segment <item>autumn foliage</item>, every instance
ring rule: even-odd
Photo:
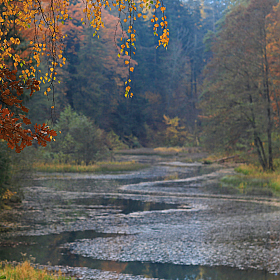
[[[119,16],[115,25],[116,34],[119,38],[120,43],[118,56],[122,58],[123,66],[127,67],[129,73],[134,71],[135,62],[132,57],[135,53],[136,30],[134,28],[134,23],[137,17],[147,18],[146,13],[150,9],[153,14],[158,7],[162,14],[161,19],[154,15],[151,20],[153,24],[154,35],[158,36],[158,29],[162,30],[157,43],[166,47],[169,41],[165,8],[159,0],[154,1],[144,0],[139,1],[117,0],[110,3],[106,0],[87,0],[74,6],[67,0],[22,0],[18,1],[0,0],[0,21],[1,25],[0,36],[0,85],[1,89],[0,96],[0,139],[7,141],[9,147],[19,152],[25,147],[32,145],[33,140],[43,146],[57,134],[45,124],[35,124],[33,128],[28,127],[31,123],[27,116],[28,110],[23,104],[23,99],[28,93],[31,97],[44,83],[46,88],[44,95],[52,95],[54,101],[54,90],[59,68],[66,64],[66,59],[63,52],[67,38],[65,26],[79,34],[80,27],[71,28],[71,22],[70,13],[75,14],[74,19],[78,20],[81,25],[89,23],[93,28],[93,36],[98,35],[98,31],[104,26],[102,9],[117,9]],[[130,82],[131,82],[129,74],[124,93],[127,97],[132,96]],[[42,73],[39,68],[43,60],[47,73]],[[55,102],[50,109],[54,109]],[[107,65],[112,68],[115,65]]]
[[[218,34],[214,37],[212,46],[213,56],[206,69],[205,89],[201,99],[201,107],[204,113],[203,120],[209,137],[213,137],[209,143],[219,142],[231,149],[237,146],[250,148],[255,150],[262,168],[272,170],[274,169],[273,160],[275,148],[277,144],[275,137],[278,133],[280,111],[279,73],[280,54],[279,43],[279,4],[275,1],[252,0],[246,5],[242,3],[233,8],[226,16]]]

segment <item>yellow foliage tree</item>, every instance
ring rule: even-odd
[[[181,146],[185,143],[188,138],[188,133],[186,130],[184,126],[180,126],[180,123],[179,125],[180,119],[177,117],[173,118],[167,117],[169,116],[164,115],[164,123],[165,123],[167,127],[165,133],[166,144],[168,145],[175,146]]]

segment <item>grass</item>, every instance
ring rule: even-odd
[[[271,186],[269,182],[269,180],[260,178],[249,177],[241,175],[238,175],[234,176],[226,176],[221,179],[220,186],[223,190],[223,193],[236,194],[251,195],[266,196],[270,197],[275,196],[279,196]]]
[[[226,187],[236,191],[236,192],[249,195],[257,195],[276,196],[280,196],[280,168],[278,167],[274,172],[270,171],[263,171],[261,167],[256,165],[248,164],[243,164],[238,167],[234,170],[239,174],[234,176],[227,176],[221,179],[221,183],[222,187]],[[277,166],[279,164],[274,164]],[[274,162],[277,163],[277,160]]]
[[[56,275],[50,273],[45,270],[34,269],[30,264],[29,262],[25,261],[25,262],[16,266],[13,266],[6,263],[0,263],[2,264],[0,270],[0,279],[15,280],[61,280],[72,279],[74,278],[65,277],[60,273]]]
[[[171,154],[176,153],[174,154],[179,153],[186,153],[188,152],[188,148],[182,147],[160,147],[152,149],[157,153],[161,153],[165,154],[163,153]]]
[[[251,164],[247,165],[242,165],[236,168],[235,170],[240,173],[245,175],[248,178],[253,178],[266,181],[269,187],[280,194],[280,169],[278,165],[278,160],[275,160],[275,164],[276,168],[275,171],[263,171],[261,167],[255,166]]]
[[[121,150],[115,151],[115,154],[120,154],[139,155],[152,155],[167,156],[174,155],[182,153],[184,154],[193,153],[199,152],[199,148],[195,147],[158,147],[156,148],[141,148],[131,149]]]
[[[69,164],[63,163],[34,163],[33,167],[35,171],[48,172],[91,172],[95,173],[102,172],[107,172],[112,171],[110,172],[125,171],[132,171],[142,169],[148,167],[148,166],[149,165],[140,163],[133,161],[129,161],[125,162],[97,162],[96,164],[86,165]]]

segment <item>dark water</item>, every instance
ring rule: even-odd
[[[166,210],[171,209],[175,209],[179,208],[180,204],[163,203],[153,202],[149,202],[138,200],[118,198],[94,197],[96,198],[85,198],[73,200],[71,202],[78,205],[85,205],[90,206],[88,205],[95,206],[100,205],[104,206],[113,207],[120,210],[122,214],[127,214],[135,212],[144,211]]]
[[[42,173],[43,180],[36,180],[36,184],[59,191],[61,190],[66,191],[70,191],[97,192],[116,192],[118,187],[122,185],[133,184],[137,184],[143,182],[149,182],[188,178],[208,174],[217,170],[217,168],[209,166],[199,166],[190,168],[182,167],[175,167],[157,166],[152,168],[134,173],[128,174],[124,173],[114,174],[102,174],[98,175],[86,174],[76,174],[66,173],[56,174],[59,177],[51,177],[51,175],[56,176],[54,174]]]
[[[85,267],[121,273],[125,273],[135,275],[142,275],[149,278],[199,280],[275,280],[279,280],[280,276],[264,272],[266,271],[248,270],[243,270],[227,267],[218,267],[196,266],[178,265],[167,263],[163,264],[159,263],[125,262],[120,262],[92,259],[87,257],[83,257],[79,255],[71,254],[68,250],[59,248],[63,243],[72,242],[78,239],[116,236],[116,234],[106,234],[93,231],[80,231],[76,232],[66,232],[59,234],[54,234],[42,236],[33,236],[19,237],[15,240],[10,239],[10,245],[18,243],[21,244],[14,247],[9,246],[0,248],[0,260],[12,260],[21,261],[27,258],[31,260],[41,264],[62,265],[76,267]]]

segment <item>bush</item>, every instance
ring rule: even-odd
[[[73,111],[69,105],[61,114],[59,119],[54,128],[58,134],[54,142],[49,145],[49,154],[46,156],[56,159],[60,162],[69,163],[74,161],[78,164],[85,163],[86,165],[99,159],[106,152],[106,148],[104,144],[106,138],[104,132],[100,129],[87,117]]]

